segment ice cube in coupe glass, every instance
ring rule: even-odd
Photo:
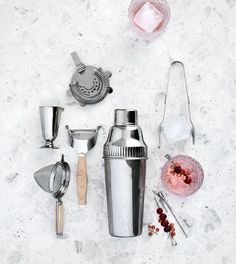
[[[158,29],[163,21],[164,17],[163,13],[152,4],[150,2],[146,2],[139,10],[135,15],[133,18],[133,21],[137,27],[138,27],[143,31],[147,33],[151,33]]]

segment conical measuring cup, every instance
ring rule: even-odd
[[[86,153],[92,149],[95,145],[97,140],[98,130],[102,127],[100,126],[99,126],[95,129],[80,129],[70,130],[68,125],[66,128],[68,130],[69,142],[72,148],[73,148],[78,152],[79,156],[77,171],[77,192],[79,205],[86,205],[87,193],[87,181],[88,183],[87,174],[86,157]]]
[[[41,169],[34,173],[34,176],[35,180],[40,187],[46,192],[51,193],[56,200],[57,198],[56,205],[56,216],[55,214],[56,222],[56,233],[58,236],[63,235],[64,227],[64,210],[63,203],[61,199],[64,194],[66,193],[70,180],[70,168],[67,162],[64,161],[64,155],[62,155],[61,161],[60,161],[55,164],[47,166]]]
[[[54,146],[53,142],[56,138],[58,133],[61,115],[64,110],[64,108],[57,106],[40,106],[39,108],[40,112],[40,116],[42,132],[43,137],[45,140],[45,145],[41,147],[44,148],[48,148],[57,149],[59,148]]]

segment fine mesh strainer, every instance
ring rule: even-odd
[[[60,161],[55,164],[50,165],[43,168],[34,173],[34,176],[35,180],[40,187],[46,192],[52,194],[53,196],[56,200],[56,208],[55,212],[56,224],[56,233],[58,236],[63,235],[64,225],[64,210],[63,203],[61,199],[66,192],[67,191],[70,180],[70,168],[68,163],[64,161],[64,155],[62,155],[61,161]]]
[[[70,85],[70,89],[73,96],[79,103],[82,107],[88,104],[95,104],[101,101],[105,98],[108,93],[112,93],[113,89],[108,85],[110,85],[109,80],[112,74],[108,71],[104,71],[100,68],[97,68],[93,66],[85,66],[81,61],[77,53],[73,52],[71,55],[75,65],[76,66],[76,70],[72,77]]]

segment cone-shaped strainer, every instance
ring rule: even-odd
[[[34,173],[34,176],[35,180],[40,187],[45,191],[52,194],[54,198],[56,198],[57,199],[56,204],[56,234],[59,235],[63,235],[64,223],[64,212],[63,203],[61,199],[64,194],[66,193],[70,180],[70,168],[68,163],[64,161],[64,155],[62,155],[62,157],[61,161],[60,161],[55,164],[47,166],[41,169]]]

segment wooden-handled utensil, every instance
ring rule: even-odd
[[[66,126],[67,131],[68,129],[69,141],[70,145],[79,153],[78,167],[77,172],[77,192],[79,205],[86,205],[87,193],[87,185],[88,179],[87,174],[86,159],[86,155],[88,151],[92,149],[95,145],[96,144],[98,131],[101,127],[102,126],[99,126],[95,129],[79,129],[73,130],[69,129],[69,126]]]
[[[34,176],[35,180],[40,187],[46,192],[52,194],[55,199],[57,199],[56,202],[55,217],[56,235],[60,236],[63,235],[64,227],[64,209],[62,200],[61,200],[63,196],[66,192],[69,185],[70,179],[70,168],[68,163],[64,161],[64,155],[62,155],[61,161],[43,168],[34,173]]]

